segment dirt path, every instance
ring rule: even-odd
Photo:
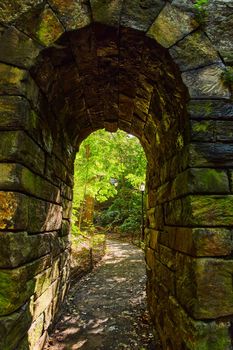
[[[145,266],[143,254],[139,249],[128,243],[118,241],[108,240],[107,245],[107,253],[100,265],[91,273],[82,279],[75,288],[72,290],[68,299],[66,310],[61,320],[58,324],[45,349],[54,350],[92,350],[96,349],[113,350],[130,349],[135,350],[154,349],[153,339],[148,319],[148,314],[146,310],[146,302],[145,287],[146,283]]]

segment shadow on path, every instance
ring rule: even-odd
[[[107,252],[100,265],[91,273],[85,277],[71,290],[63,316],[50,338],[46,349],[53,350],[88,350],[101,349],[112,350],[131,349],[135,350],[154,349],[153,343],[153,339],[148,319],[148,314],[146,310],[146,294],[145,290],[146,282],[146,277],[144,257],[143,252],[136,247],[128,243],[110,240],[107,240]]]

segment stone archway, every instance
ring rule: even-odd
[[[152,319],[162,341],[163,349],[230,349],[233,307],[232,296],[232,214],[233,210],[232,177],[233,158],[232,129],[233,107],[229,90],[222,80],[225,64],[232,64],[231,5],[226,1],[212,1],[208,8],[208,17],[204,31],[194,17],[192,1],[140,1],[102,2],[98,0],[82,3],[76,0],[64,1],[60,0],[36,1],[1,1],[0,8],[0,133],[0,211],[1,217],[0,230],[0,322],[1,348],[6,349],[42,349],[48,327],[57,313],[68,287],[69,267],[69,222],[72,200],[72,174],[74,157],[80,143],[88,134],[100,128],[113,131],[118,128],[138,136],[147,154],[149,165],[147,174],[148,206],[146,259],[148,268],[148,299]],[[224,17],[229,22],[224,28]]]

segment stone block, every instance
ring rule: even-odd
[[[32,324],[28,332],[28,342],[29,348],[34,349],[36,344],[42,335],[43,334],[44,320],[44,314],[41,314]]]
[[[169,50],[170,54],[178,65],[181,71],[189,70],[191,69],[195,69],[199,67],[209,65],[213,63],[221,62],[220,58],[217,52],[214,48],[213,45],[205,34],[201,31],[195,31],[180,41],[174,46]]]
[[[203,120],[197,121],[193,120],[190,124],[191,134],[191,141],[214,142],[216,137],[215,134],[216,130],[217,132],[216,121],[210,120]]]
[[[39,273],[45,269],[51,264],[49,255],[39,259],[34,262],[28,264],[11,270],[10,269],[0,270],[0,287],[1,291],[0,306],[0,315],[3,316],[11,313],[15,311],[25,303],[31,296],[34,292],[35,285],[34,276]]]
[[[1,37],[0,46],[0,61],[20,67],[28,69],[35,63],[36,59],[40,52],[42,48],[34,41],[28,36],[19,31],[15,27],[11,26],[5,30]]]
[[[169,3],[168,2],[154,22],[147,33],[148,36],[156,40],[161,46],[168,48],[175,44],[175,43],[183,38],[188,34],[198,27],[198,23],[195,20],[193,14],[180,10],[178,7],[174,6]]]
[[[232,284],[233,262],[232,260],[228,260],[208,258],[192,258],[181,254],[177,254],[176,286],[177,297],[180,303],[189,311],[193,318],[198,319],[213,319],[231,315],[233,311],[233,297]]]
[[[47,157],[47,165],[45,171],[45,175],[48,179],[54,183],[59,185],[60,186],[61,179],[62,181],[62,182],[68,185],[72,185],[71,182],[68,172],[65,166],[58,158],[53,155]]]
[[[164,221],[163,220],[163,209],[161,205],[159,205],[154,208],[152,208],[147,211],[147,215],[149,222],[149,228],[155,229],[158,230],[163,228]]]
[[[164,205],[165,213],[165,221],[166,225],[187,226],[196,226],[198,227],[203,226],[210,227],[223,226],[227,227],[232,226],[233,214],[233,195],[191,195],[181,199],[174,200]]]
[[[17,193],[11,192],[0,192],[0,230],[9,230],[13,229],[16,230],[26,230],[28,223],[28,198],[25,196]]]
[[[148,235],[149,242],[149,246],[150,248],[155,250],[157,249],[157,245],[159,233],[159,231],[151,229],[148,229],[147,235]]]
[[[228,88],[224,83],[222,78],[222,74],[224,70],[224,64],[215,64],[202,68],[196,69],[188,72],[182,73],[182,78],[184,83],[187,87],[191,98],[215,98],[230,99],[230,92]]]
[[[159,285],[158,286],[162,285],[162,288],[165,289],[162,293],[166,292],[172,294],[170,295],[175,295],[175,272],[170,269],[158,260],[158,257],[156,257],[153,265],[152,268],[154,275],[155,279],[155,283]]]
[[[70,220],[62,220],[62,223],[60,231],[60,235],[63,236],[68,236],[70,234],[71,230],[71,225],[69,221]]]
[[[0,255],[0,267],[5,268],[16,267],[23,264],[34,260],[46,255],[50,253],[50,245],[53,240],[54,233],[41,234],[33,235],[29,235],[25,232],[0,232],[0,244],[1,248]]]
[[[222,119],[226,120],[228,119],[232,120],[233,118],[233,105],[230,101],[216,100],[191,100],[188,104],[188,112],[192,119],[196,119],[200,120],[205,119]]]
[[[224,228],[205,228],[177,227],[173,227],[165,226],[164,231],[159,233],[158,241],[159,243],[168,247],[174,250],[182,252],[195,257],[207,256],[211,257],[218,256],[227,256],[232,254],[233,248],[232,230]]]
[[[229,185],[229,180],[226,171],[216,169],[206,168],[190,168],[185,171],[177,176],[173,182],[171,188],[170,196],[166,198],[173,199],[179,196],[188,194],[193,193],[199,193],[197,194],[206,193],[212,193],[214,194],[221,193],[219,194],[226,193],[226,194],[230,192]]]
[[[28,130],[35,126],[35,121],[38,117],[36,115],[31,109],[29,102],[24,98],[20,96],[0,96],[0,130],[9,130],[24,129]]]
[[[198,142],[190,144],[187,148],[187,152],[189,153],[189,167],[212,167],[216,168],[229,167],[233,167],[233,144],[219,143]]]
[[[168,318],[172,320],[173,328],[167,328],[169,331],[171,339],[174,339],[174,325],[176,330],[175,333],[179,335],[178,344],[175,345],[178,347],[180,342],[180,348],[194,350],[200,349],[223,350],[230,350],[231,346],[231,340],[229,334],[229,329],[230,323],[227,321],[210,321],[208,322],[196,321],[188,315],[184,308],[182,308],[174,297],[170,296],[166,302],[166,309],[168,309]],[[163,313],[165,309],[163,305]]]
[[[33,173],[27,168],[19,164],[0,163],[0,189],[5,190],[21,191],[32,195],[45,200],[57,203],[60,203],[60,189],[52,184],[41,177]]]
[[[62,201],[62,206],[63,210],[62,213],[63,219],[69,219],[71,218],[72,208],[72,201],[67,200],[63,198]]]
[[[74,0],[70,0],[67,4],[67,0],[49,0],[48,2],[51,7],[62,23],[67,31],[80,29],[81,28],[88,26],[91,22],[91,10],[89,4],[82,2]]]
[[[31,300],[30,307],[30,311],[33,318],[35,320],[45,311],[55,298],[58,290],[59,280],[55,280],[50,286],[40,297],[35,300]]]
[[[37,86],[30,76],[29,72],[25,70],[2,63],[0,63],[0,91],[1,95],[14,95],[23,96],[29,99],[37,108],[39,96],[39,91]]]
[[[158,251],[157,256],[160,262],[172,271],[175,271],[176,269],[176,252],[173,250],[167,247],[160,244],[158,244]]]
[[[219,53],[226,63],[232,64],[233,60],[233,44],[232,40],[233,34],[233,24],[232,7],[230,1],[223,1],[213,2],[211,1],[207,3],[207,8],[206,10],[208,15],[205,22],[205,30],[208,36]]]
[[[157,16],[165,4],[165,1],[161,0],[145,1],[131,0],[127,0],[123,2],[121,17],[121,21],[120,24],[125,27],[129,27],[138,30],[146,32]]]
[[[90,0],[92,13],[94,22],[117,27],[119,26],[119,24],[121,13],[123,0],[117,1],[111,0],[107,2],[106,2],[102,0]]]
[[[32,8],[37,5],[41,4],[44,0],[2,0],[0,6],[0,20],[2,23],[9,24],[16,19],[25,12],[29,11]]]
[[[44,170],[45,162],[45,157],[44,153],[40,147],[26,134],[22,131],[5,131],[1,132],[0,141],[0,150],[1,148],[0,157],[0,162],[11,162],[20,163],[31,169],[36,172],[43,174]]]
[[[45,4],[45,7],[37,7],[32,11],[21,16],[16,23],[17,28],[18,28],[25,33],[30,37],[34,38],[38,41],[44,46],[49,46],[53,44],[64,32],[64,28],[59,20],[55,14],[49,6]]]
[[[18,349],[17,345],[25,334],[26,334],[30,326],[31,322],[31,317],[27,303],[17,311],[9,315],[0,317],[0,345],[1,349],[13,350]]]
[[[30,233],[36,232],[53,231],[59,230],[61,228],[62,218],[62,206],[40,200],[33,199],[29,199],[28,206],[28,214],[29,212],[28,221],[28,226],[27,228]]]
[[[233,130],[232,121],[222,120],[217,120],[216,123],[216,141],[221,142],[227,142],[231,143],[233,138]]]

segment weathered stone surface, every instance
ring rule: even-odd
[[[177,257],[176,284],[177,295],[178,299],[183,306],[188,309],[192,316],[196,319],[213,319],[222,316],[226,316],[232,314],[233,308],[232,276],[233,266],[233,261],[229,260],[228,261],[220,259],[202,258],[195,259],[179,254]],[[194,288],[194,284],[190,284],[191,279],[195,284]],[[218,303],[220,299],[222,303]]]
[[[41,314],[32,324],[28,332],[28,344],[30,348],[35,349],[35,346],[38,341],[42,335],[43,333],[44,318],[44,314]]]
[[[189,70],[214,63],[221,62],[220,58],[217,52],[214,48],[213,45],[208,38],[202,31],[197,31],[189,35],[179,42],[169,50],[170,54],[178,65],[181,71]]]
[[[150,26],[161,10],[165,4],[165,0],[145,0],[141,1],[137,0],[124,0],[122,8],[121,21],[121,25],[127,27],[133,28],[142,31],[147,31]]]
[[[158,242],[175,250],[194,256],[208,256],[212,257],[217,256],[224,256],[231,255],[233,250],[232,230],[224,228],[201,228],[179,227],[173,227],[165,226],[165,230],[159,234]]]
[[[178,174],[174,180],[166,183],[158,188],[156,192],[156,197],[155,202],[160,204],[176,198],[182,196],[193,193],[193,194],[210,193],[216,194],[218,193],[230,193],[229,181],[228,176],[226,172],[221,170],[198,168],[190,168],[179,174]]]
[[[42,48],[29,37],[16,29],[16,28],[12,26],[5,30],[1,37],[0,46],[0,61],[3,62],[25,68],[30,68],[35,61],[39,53]],[[1,10],[0,15],[1,17]]]
[[[93,17],[94,22],[105,24],[118,27],[119,25],[120,18],[123,0],[117,1],[112,0],[107,2],[105,1],[94,0],[90,0]]]
[[[0,315],[5,315],[9,314],[13,312],[23,305],[31,296],[33,294],[35,285],[34,276],[45,269],[46,267],[50,265],[50,257],[46,256],[36,261],[15,269],[11,270],[0,270],[0,284],[1,288],[0,311]]]
[[[12,191],[10,190],[22,191],[40,198],[51,202],[60,203],[60,189],[52,184],[41,177],[33,173],[27,168],[19,164],[14,164],[0,163],[0,188],[3,190],[7,190]]]
[[[226,0],[224,1],[212,1],[208,2],[207,7],[207,11],[206,9],[208,15],[206,20],[205,29],[208,36],[217,50],[218,50],[221,55],[226,63],[233,64],[233,24],[233,7],[231,1]]]
[[[166,225],[189,226],[205,226],[209,227],[220,226],[225,226],[227,227],[232,225],[233,215],[233,196],[231,195],[223,196],[225,195],[201,195],[203,196],[195,195],[191,196],[188,196],[184,198],[175,200],[165,204],[165,221]]]
[[[70,234],[71,230],[71,225],[69,221],[67,220],[62,220],[62,223],[60,231],[60,235],[63,236],[68,236]]]
[[[69,244],[70,243],[66,235],[63,239],[58,237],[57,233],[47,233],[43,234],[29,235],[25,232],[0,232],[0,243],[1,247],[0,256],[0,267],[5,268],[16,267],[25,263],[32,261],[50,253],[52,256],[56,256],[66,249]]]
[[[0,130],[8,130],[25,129],[30,130],[36,126],[38,117],[35,113],[30,107],[29,102],[25,98],[18,96],[0,96]]]
[[[196,193],[229,193],[230,189],[229,188],[229,182],[228,177],[226,172],[218,169],[212,169],[194,168],[187,170],[183,173],[177,176],[177,177],[174,181],[172,188],[172,193],[174,190],[174,195],[178,196],[179,194]],[[187,191],[185,191],[186,183],[187,185]],[[181,187],[183,182],[183,188]]]
[[[29,199],[28,210],[29,211],[28,224],[27,228],[29,232],[33,233],[34,232],[55,231],[61,229],[62,215],[62,206],[47,202],[41,200]]]
[[[16,24],[17,28],[21,29],[23,31],[40,42],[43,46],[49,46],[55,42],[64,32],[64,28],[60,21],[59,21],[57,17],[50,7],[47,5],[43,8],[36,8],[31,12],[24,15],[20,17]]]
[[[191,121],[191,141],[202,141],[206,142],[207,141],[211,142],[215,141],[216,135],[215,137],[216,128],[217,130],[216,123],[217,122],[210,120],[201,120],[199,121]]]
[[[230,121],[233,117],[233,104],[229,101],[230,102],[219,100],[191,100],[188,104],[188,111],[192,119],[230,119]]]
[[[194,350],[201,349],[226,350],[230,350],[231,345],[231,341],[229,335],[229,322],[220,321],[216,322],[208,322],[194,321],[178,303],[176,299],[171,295],[164,305],[168,305],[168,318],[173,318],[172,327],[168,328],[170,331],[170,336],[172,340],[174,336],[174,324],[177,328],[176,334],[178,335],[178,340],[176,337],[177,344],[181,343],[181,348],[186,349]],[[165,310],[160,310],[163,312]]]
[[[44,171],[45,159],[44,153],[38,145],[28,136],[24,132],[20,131],[14,131],[10,132],[10,131],[1,132],[0,143],[0,147],[1,151],[0,156],[0,162],[15,162],[20,163],[30,168],[34,171],[43,174]]]
[[[65,0],[49,0],[48,2],[66,29],[67,30],[73,30],[82,28],[90,24],[91,22],[91,11],[88,3],[80,1],[81,0],[69,0],[68,2]]]
[[[62,203],[63,211],[62,213],[63,219],[70,219],[72,210],[72,201],[64,199],[62,199]]]
[[[233,167],[233,145],[224,143],[210,143],[195,143],[191,144],[188,148],[189,156],[189,165],[192,167],[229,167]]]
[[[0,21],[3,23],[9,24],[13,21],[23,13],[26,12],[35,6],[40,4],[44,1],[42,0],[2,0],[0,6]]]
[[[25,230],[27,226],[28,218],[28,204],[27,197],[23,195],[12,192],[0,192],[0,229],[3,230],[5,229],[10,230],[10,229]]]
[[[233,136],[233,129],[232,122],[230,121],[216,121],[216,141],[221,142],[232,142]]]
[[[27,230],[30,232],[39,232],[59,230],[61,226],[62,214],[62,207],[58,205],[29,197],[25,195],[15,192],[0,192],[1,199],[0,204],[1,230],[10,230],[14,229],[21,230]]]
[[[58,158],[53,155],[47,157],[47,165],[45,171],[45,176],[51,181],[56,184],[60,185],[60,179],[61,181],[69,186],[73,184],[72,181],[72,174],[70,174],[65,166]]]
[[[179,40],[198,27],[198,23],[195,21],[194,16],[190,13],[185,12],[172,5],[168,2],[154,22],[147,33],[148,36],[156,40],[158,43],[167,48],[172,46]]]
[[[1,316],[0,319],[0,347],[3,349],[12,350],[16,349],[19,342],[26,333],[30,326],[32,317],[31,317],[28,306],[26,303],[25,305],[16,312],[10,315],[6,316]]]
[[[213,64],[213,65],[195,70],[183,73],[182,76],[184,84],[188,87],[189,93],[191,98],[230,98],[230,94],[229,89],[225,86],[222,78],[222,74],[224,69],[224,65],[218,64]]]
[[[32,300],[30,304],[30,311],[33,316],[33,319],[36,320],[47,308],[51,303],[53,299],[55,299],[56,294],[57,292],[59,280],[56,280],[40,297],[35,300]]]

